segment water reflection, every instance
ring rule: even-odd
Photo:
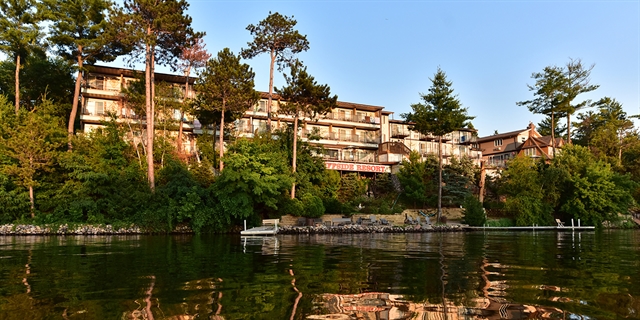
[[[229,236],[176,236],[0,237],[0,319],[300,319],[502,319],[639,318],[640,305],[640,232],[613,231],[601,233],[509,232],[429,234],[314,235],[244,238]]]

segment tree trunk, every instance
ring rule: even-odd
[[[183,107],[180,114],[179,124],[178,143],[177,142],[178,148],[178,153],[183,154],[182,142],[183,130],[184,106],[187,102],[188,97],[189,93],[189,82],[190,68],[192,67],[188,66],[185,72],[186,79],[185,84],[185,93],[183,99]]]
[[[182,140],[183,132],[183,124],[184,112],[182,109],[180,113],[179,128],[177,144],[179,154],[183,154]]]
[[[551,143],[553,155],[554,159],[556,154],[555,149],[555,124],[554,113],[552,110],[551,115],[551,137],[552,135],[551,141]]]
[[[273,86],[274,68],[275,60],[276,56],[274,51],[272,50],[270,54],[271,59],[270,64],[270,73],[269,88],[269,92],[267,106],[267,130],[270,134],[271,130],[271,112],[272,104]]]
[[[16,56],[15,82],[15,108],[16,116],[19,112],[19,103],[20,99],[19,82],[20,59],[20,55],[18,53]]]
[[[34,193],[34,191],[33,186],[30,185],[29,187],[30,205],[30,213],[32,220],[35,216],[34,211],[35,206]]]
[[[74,92],[72,108],[68,124],[68,151],[71,152],[73,148],[72,144],[72,140],[74,133],[74,129],[75,119],[77,114],[78,104],[81,86],[82,80],[82,69],[83,65],[82,52],[82,46],[79,45],[78,48],[79,53],[77,56],[78,70],[76,82]]]
[[[438,223],[441,221],[442,211],[442,136],[439,136],[439,140],[438,142],[439,148],[438,152],[439,164],[438,173],[439,171],[438,195],[437,219]]]
[[[154,48],[147,44],[146,53],[145,79],[146,83],[145,87],[146,101],[146,112],[147,156],[147,170],[149,186],[152,192],[155,192],[154,166],[153,146],[154,142],[154,108],[153,93],[154,69]],[[149,26],[146,34],[151,35],[151,29]]]
[[[479,191],[479,195],[478,199],[480,203],[483,203],[484,201],[485,186],[486,178],[485,163],[481,161],[480,168],[480,174]]]
[[[219,134],[219,152],[220,156],[219,165],[219,172],[221,172],[222,171],[224,166],[223,162],[224,148],[223,138],[224,138],[223,132],[224,124],[224,116],[226,100],[224,98],[222,102],[221,118]],[[215,134],[215,129],[214,131],[214,136]]]
[[[297,112],[294,118],[293,143],[292,164],[292,172],[295,176],[297,165],[297,135],[298,123],[298,119],[299,117]],[[295,181],[295,177],[294,176],[294,181],[292,184],[291,195],[291,199],[295,198],[296,185]]]
[[[567,143],[570,144],[571,144],[571,123],[570,118],[571,116],[568,112],[567,114]]]

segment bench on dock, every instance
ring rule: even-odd
[[[262,221],[262,225],[265,226],[269,225],[273,225],[277,228],[278,225],[280,221],[279,220],[281,219],[263,219]]]
[[[351,218],[335,218],[331,220],[332,224],[332,226],[335,225],[340,226],[348,224],[352,224],[352,222]]]

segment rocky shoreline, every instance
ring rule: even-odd
[[[33,235],[120,235],[149,234],[153,233],[137,226],[119,227],[114,227],[111,225],[74,225],[70,226],[66,224],[63,225],[51,226],[23,225],[21,224],[8,224],[4,225],[0,225],[0,235],[8,236],[13,235],[26,235],[24,236]],[[187,226],[178,226],[171,233],[193,233],[193,231]]]
[[[326,226],[322,225],[318,226],[305,226],[301,227],[295,226],[283,226],[279,227],[278,234],[343,234],[366,233],[412,233],[435,232],[459,232],[464,231],[463,225],[456,224],[444,225],[414,225],[400,226],[378,225],[371,226],[352,224],[353,225],[337,226]]]
[[[110,225],[74,225],[70,226],[66,224],[57,226],[45,226],[14,224],[7,224],[5,225],[0,225],[0,236],[18,236],[41,235],[119,235],[150,234],[155,233],[136,226],[120,227],[116,228]],[[280,226],[277,234],[347,234],[370,233],[409,233],[432,232],[459,232],[464,230],[461,225],[415,225],[401,226],[379,225],[371,226],[359,225],[332,226],[326,226],[322,225],[316,226]],[[194,233],[188,226],[183,225],[175,228],[171,233],[184,234]],[[237,231],[231,233],[239,233],[239,229]]]

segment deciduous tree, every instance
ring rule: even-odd
[[[337,104],[337,95],[331,96],[329,85],[318,85],[313,76],[307,73],[306,68],[300,61],[296,60],[290,64],[290,76],[285,76],[287,86],[275,90],[283,100],[280,104],[280,111],[285,114],[293,116],[293,126],[292,171],[295,176],[297,161],[297,142],[298,122],[301,116],[305,120],[313,120],[319,115],[323,115],[331,111]],[[295,198],[295,181],[291,190],[291,199]]]
[[[254,77],[255,75],[249,65],[240,62],[240,57],[233,54],[228,47],[218,53],[216,57],[208,61],[206,67],[200,75],[200,77],[196,85],[196,89],[199,93],[199,105],[202,110],[198,112],[218,113],[221,115],[219,140],[220,170],[223,171],[223,165],[224,146],[223,141],[224,137],[225,113],[229,112],[233,118],[241,117],[249,107],[253,106],[259,100],[259,95],[254,89]]]
[[[183,153],[182,141],[183,131],[183,123],[185,111],[191,110],[192,101],[195,97],[191,95],[190,88],[189,89],[191,71],[204,67],[211,56],[205,48],[205,45],[202,38],[196,38],[190,46],[186,46],[182,48],[182,52],[180,58],[180,67],[185,75],[185,94],[183,98],[183,103],[181,109],[178,138],[178,152]]]
[[[9,164],[2,167],[4,173],[15,178],[18,183],[29,190],[29,196],[31,207],[31,218],[35,217],[35,198],[34,189],[40,184],[36,176],[40,173],[51,169],[58,149],[64,143],[62,131],[59,126],[59,119],[50,117],[45,111],[51,107],[46,101],[40,106],[43,110],[39,112],[32,112],[20,111],[15,126],[5,129],[6,137],[0,137],[0,143],[2,150],[11,160]]]
[[[277,63],[280,69],[288,65],[295,54],[309,49],[309,43],[305,35],[303,36],[294,28],[297,23],[293,16],[289,17],[276,13],[269,12],[269,16],[256,25],[250,24],[246,29],[254,36],[253,41],[248,43],[248,48],[242,49],[241,54],[243,58],[250,59],[263,53],[269,53],[270,57],[270,66],[269,93],[267,107],[267,130],[271,132],[271,111],[273,91],[273,83],[274,65]]]
[[[432,134],[438,137],[439,179],[438,204],[438,221],[440,221],[442,210],[442,140],[443,136],[468,125],[468,121],[476,118],[467,115],[467,108],[463,108],[461,103],[453,92],[452,82],[446,80],[446,74],[439,67],[432,80],[432,85],[429,89],[429,93],[420,95],[424,102],[411,105],[413,112],[401,115],[410,123],[410,129],[426,135]]]

